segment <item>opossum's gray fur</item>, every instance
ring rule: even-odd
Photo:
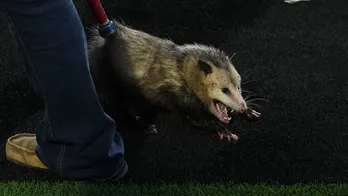
[[[216,67],[228,70],[228,64],[230,60],[224,52],[213,47],[195,43],[191,44],[178,45],[168,39],[164,39],[151,35],[140,30],[133,29],[113,19],[116,29],[115,34],[105,39],[100,36],[96,28],[88,29],[92,36],[88,43],[88,51],[90,68],[96,84],[97,89],[103,89],[105,83],[99,83],[105,78],[101,78],[100,68],[104,66],[113,68],[108,70],[114,74],[114,79],[124,86],[126,90],[137,92],[144,96],[151,104],[159,105],[172,111],[201,112],[208,114],[205,103],[208,99],[207,90],[203,85],[200,71],[196,61],[201,60],[212,63]]]

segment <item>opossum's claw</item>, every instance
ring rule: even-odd
[[[261,114],[261,113],[258,112],[252,109],[248,109],[247,111],[246,109],[246,115],[250,118],[259,118]]]
[[[141,120],[141,116],[137,115],[134,111],[130,111],[130,113],[132,117],[132,119],[133,117],[135,121],[140,121]]]
[[[138,121],[139,121],[141,117],[136,115],[135,116],[135,120]]]
[[[220,132],[219,131],[217,132],[220,138],[220,140],[222,140],[226,137],[229,142],[234,141],[234,142],[238,140],[239,138],[237,135],[233,134],[230,132],[226,131]]]
[[[153,123],[151,126],[150,124],[146,130],[145,128],[145,132],[149,133],[150,134],[157,134],[158,133],[155,125]]]

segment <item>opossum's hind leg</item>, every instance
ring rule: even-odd
[[[157,129],[155,123],[156,118],[158,115],[158,111],[153,107],[146,107],[146,109],[142,111],[141,115],[139,116],[138,117],[138,121],[144,131],[150,134],[157,134]]]
[[[156,124],[151,124],[145,129],[145,133],[146,132],[150,134],[157,134],[157,129],[155,125]]]

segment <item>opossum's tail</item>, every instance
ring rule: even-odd
[[[131,63],[126,50],[127,42],[123,38],[122,33],[128,30],[126,26],[122,25],[122,23],[115,20],[111,20],[115,23],[116,27],[114,35],[104,38],[100,36],[97,26],[94,26],[87,29],[89,35],[88,44],[88,51],[89,65],[90,71],[95,81],[94,81],[99,88],[100,89],[107,85],[112,81],[115,83],[121,83],[124,85],[136,85],[136,81],[132,77],[132,68]]]
[[[90,67],[92,69],[97,66],[102,64],[103,59],[107,58],[107,52],[105,52],[105,39],[102,37],[100,35],[97,29],[98,28],[93,27],[91,28],[89,28],[88,31],[90,34],[90,39],[89,39],[87,44],[88,50],[88,55]]]
[[[115,24],[109,20],[101,3],[100,0],[86,0],[89,6],[91,11],[94,16],[97,23],[90,28],[87,28],[88,33],[90,33],[90,38],[87,44],[88,48],[89,68],[93,75],[98,75],[98,66],[104,64],[103,62],[107,57],[108,53],[105,50],[105,38],[115,32]]]
[[[112,21],[109,20],[101,3],[100,0],[87,0],[89,6],[91,10],[91,11],[95,18],[97,23],[98,23],[98,31],[101,37],[106,37],[112,35],[115,31],[115,26]]]
[[[105,78],[105,73],[111,72],[103,70],[108,68],[111,67],[108,61],[109,61],[109,54],[106,50],[105,41],[105,39],[101,37],[97,29],[98,28],[90,28],[88,32],[92,35],[91,36],[87,43],[88,47],[88,57],[90,74],[91,74],[98,96],[102,102],[106,102],[107,100],[106,93],[108,86],[107,88],[108,83],[106,82],[108,78]]]

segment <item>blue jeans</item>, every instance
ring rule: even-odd
[[[36,130],[38,146],[36,153],[42,162],[52,171],[60,176],[70,179],[96,179],[104,180],[121,177],[129,170],[124,157],[124,146],[122,136],[117,132],[115,122],[104,112],[98,99],[88,66],[87,47],[85,33],[78,14],[72,0],[0,0],[0,7],[2,11],[2,17],[7,19],[9,28],[17,39],[18,45],[25,55],[27,62],[25,66],[31,86],[44,101],[45,105],[45,117],[38,125]]]

